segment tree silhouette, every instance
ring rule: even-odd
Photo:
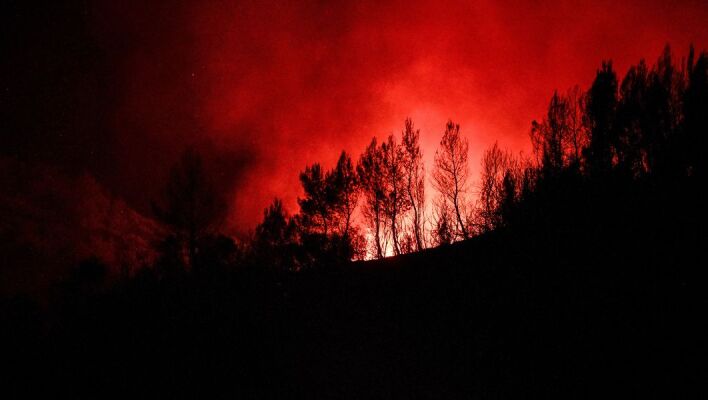
[[[533,121],[531,134],[534,151],[545,175],[552,176],[558,175],[564,166],[564,147],[570,137],[569,114],[569,106],[565,99],[560,96],[556,90],[552,97],[548,109],[547,117],[540,123]]]
[[[406,193],[407,182],[404,163],[406,154],[402,146],[397,143],[394,136],[390,135],[386,142],[382,143],[381,150],[384,171],[385,185],[385,211],[390,227],[391,241],[394,253],[396,255],[401,254],[401,248],[400,244],[401,238],[400,220],[405,214],[411,206],[409,198]]]
[[[373,237],[375,254],[377,258],[384,258],[385,244],[384,242],[385,230],[384,222],[385,218],[386,186],[384,165],[382,152],[377,143],[374,137],[360,157],[357,167],[359,179],[364,197],[364,205],[362,212],[368,225]]]
[[[406,185],[406,191],[413,215],[411,223],[412,227],[413,237],[415,241],[415,250],[420,252],[424,247],[424,239],[425,233],[423,227],[425,204],[425,172],[419,140],[420,131],[414,128],[412,120],[409,117],[405,122],[405,126],[402,136],[402,145],[405,153],[404,162],[404,166]]]
[[[298,200],[300,207],[300,213],[297,217],[301,230],[302,243],[307,249],[312,262],[326,258],[335,263],[338,258],[342,260],[349,260],[357,253],[356,246],[357,241],[352,234],[352,217],[357,204],[359,189],[359,182],[350,157],[346,152],[342,152],[335,167],[331,171],[323,172],[319,164],[306,167],[305,171],[301,173],[300,178],[305,194],[304,198]]]
[[[221,234],[204,235],[199,242],[200,251],[197,255],[198,264],[202,267],[197,271],[207,274],[223,273],[227,268],[233,267],[242,261],[242,250],[231,237]]]
[[[187,264],[194,269],[198,247],[198,243],[200,238],[214,230],[221,221],[225,211],[224,205],[205,173],[201,156],[194,148],[188,148],[182,155],[179,161],[171,170],[169,180],[164,192],[164,203],[153,202],[153,211],[158,220],[170,227],[179,241],[186,244],[187,252]]]
[[[359,231],[353,224],[353,216],[357,205],[360,192],[360,187],[358,177],[350,156],[346,152],[342,151],[335,167],[327,173],[326,177],[333,213],[333,231],[330,235],[329,240],[330,253],[333,262],[348,261],[357,258],[362,258],[361,239]]]
[[[329,199],[333,203],[332,207],[337,221],[338,231],[342,238],[349,238],[352,225],[352,218],[357,205],[359,193],[359,182],[358,177],[350,156],[346,152],[342,151],[335,167],[327,176],[326,179],[330,192]]]
[[[479,195],[479,206],[477,210],[477,219],[476,223],[482,232],[490,231],[500,227],[502,223],[501,208],[502,203],[506,197],[515,194],[515,188],[509,193],[505,193],[506,185],[511,184],[515,185],[516,182],[514,169],[516,167],[514,158],[508,151],[504,151],[500,149],[496,141],[492,147],[486,150],[483,156],[480,188]]]
[[[305,194],[304,198],[297,200],[300,206],[302,220],[305,227],[311,231],[322,233],[326,236],[330,234],[337,234],[343,237],[348,235],[351,225],[353,212],[357,204],[358,190],[358,180],[350,157],[346,152],[342,152],[335,167],[331,171],[324,172],[318,163],[306,167],[300,175],[300,180]]]
[[[256,257],[259,262],[263,263],[265,267],[272,267],[288,269],[293,267],[292,265],[293,247],[297,245],[296,229],[294,220],[288,216],[283,207],[282,201],[276,197],[271,204],[264,211],[263,221],[256,227],[253,242],[253,249]]]
[[[297,200],[301,211],[302,220],[304,227],[311,231],[328,235],[334,210],[333,197],[333,193],[327,182],[326,176],[319,163],[314,164],[306,167],[304,171],[300,174],[300,181],[304,191],[305,197]]]
[[[435,167],[433,171],[433,183],[438,192],[451,203],[456,221],[455,233],[465,239],[469,238],[469,233],[465,223],[465,197],[469,175],[468,160],[468,140],[460,135],[460,126],[448,120],[440,145],[435,154]]]
[[[612,167],[612,151],[611,147],[616,109],[618,101],[617,96],[617,78],[610,61],[603,61],[601,67],[597,72],[595,79],[588,93],[588,98],[586,107],[586,121],[590,131],[590,141],[586,152],[590,173],[597,176],[608,174]]]
[[[582,160],[581,153],[587,142],[587,132],[584,126],[583,117],[584,95],[577,86],[568,91],[564,96],[555,91],[549,104],[547,114],[541,122],[532,121],[531,140],[536,161],[541,168],[541,172],[545,179],[557,178],[562,172],[570,168],[575,172],[579,174]]]
[[[452,243],[455,239],[454,224],[454,217],[447,200],[445,196],[439,196],[434,205],[434,217],[432,235],[432,241],[436,247]]]
[[[652,173],[663,178],[677,173],[678,164],[675,153],[676,143],[681,115],[681,94],[684,90],[682,77],[673,65],[670,47],[667,45],[648,77],[647,100],[647,122],[644,134],[644,145],[647,156],[647,162]]]
[[[579,173],[582,166],[582,150],[587,146],[589,134],[584,119],[584,110],[587,98],[586,94],[576,85],[567,92],[565,99],[567,106],[567,121],[569,132],[568,145],[570,148],[565,151],[568,158],[568,167],[572,168],[575,172]]]
[[[684,143],[682,149],[686,155],[688,167],[692,174],[705,179],[706,173],[706,163],[705,150],[708,146],[707,140],[708,134],[708,90],[708,53],[702,52],[694,62],[694,49],[691,47],[687,64],[687,86],[684,96]]]
[[[499,221],[498,224],[499,227],[508,226],[512,224],[516,221],[516,209],[520,194],[518,178],[519,180],[518,170],[516,170],[513,168],[507,168],[502,179],[500,198],[498,208]]]
[[[647,107],[648,71],[645,63],[642,59],[637,66],[630,67],[622,82],[620,89],[620,100],[618,105],[615,141],[613,145],[617,155],[617,170],[625,176],[636,177],[647,172],[645,157],[642,146],[644,138],[642,134],[649,129],[648,123]]]

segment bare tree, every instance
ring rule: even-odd
[[[406,184],[406,191],[412,211],[412,219],[411,223],[412,227],[413,237],[415,241],[415,250],[420,252],[424,247],[424,232],[423,227],[425,204],[425,186],[424,184],[425,172],[419,140],[420,131],[415,129],[412,121],[409,117],[405,122],[405,128],[402,134],[402,140],[403,148],[405,152],[404,165]]]
[[[384,212],[386,198],[385,191],[385,175],[382,153],[374,137],[360,158],[357,167],[357,171],[364,200],[362,212],[373,238],[375,251],[377,258],[383,258],[386,246],[385,241],[385,210]]]
[[[405,153],[403,147],[397,143],[394,136],[390,135],[386,142],[382,143],[381,149],[384,171],[386,196],[385,209],[390,228],[391,240],[394,254],[398,255],[402,253],[400,243],[401,239],[400,220],[410,208],[410,201],[406,194],[406,178],[404,168]]]
[[[504,191],[504,179],[506,174],[509,173],[508,180],[516,182],[515,164],[513,156],[507,151],[501,150],[496,141],[491,148],[487,149],[484,153],[481,166],[482,170],[481,177],[479,199],[479,205],[476,211],[477,218],[476,218],[480,231],[489,231],[494,229],[501,225],[500,205],[502,204]]]
[[[468,163],[468,141],[460,135],[460,126],[449,120],[439,147],[435,154],[435,168],[433,172],[433,184],[438,191],[452,206],[456,221],[456,234],[466,239],[469,235],[464,216],[465,196],[469,174]]]
[[[568,90],[566,97],[568,116],[567,120],[569,132],[568,142],[570,151],[566,152],[570,166],[580,170],[582,159],[582,152],[588,143],[588,132],[583,120],[586,99],[586,95],[577,85]]]

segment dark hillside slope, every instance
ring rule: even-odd
[[[4,345],[12,372],[35,382],[29,389],[48,385],[57,390],[84,388],[98,396],[149,386],[168,393],[234,393],[260,398],[266,395],[347,398],[507,398],[551,396],[594,397],[615,392],[656,394],[692,391],[706,377],[693,366],[702,361],[699,349],[706,335],[702,327],[706,308],[703,198],[698,190],[670,191],[639,188],[615,198],[622,185],[614,189],[569,191],[535,205],[539,211],[520,219],[516,226],[445,247],[389,259],[293,274],[270,274],[256,268],[191,275],[162,282],[147,273],[108,289],[76,282],[57,288],[56,301],[46,310],[16,299],[3,304]],[[582,205],[568,220],[560,198]],[[614,198],[611,209],[600,206],[610,192]]]

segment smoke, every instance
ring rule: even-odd
[[[319,161],[330,167],[342,149],[357,156],[372,137],[401,132],[404,119],[410,116],[420,130],[425,160],[429,167],[447,118],[459,122],[470,141],[472,176],[476,177],[482,151],[496,141],[515,152],[528,149],[529,121],[541,116],[554,89],[564,90],[576,84],[588,86],[601,60],[612,58],[620,74],[644,56],[651,62],[668,42],[681,55],[691,42],[701,49],[708,45],[708,6],[703,2],[591,2],[582,5],[575,2],[363,1],[324,2],[242,1],[192,1],[123,2],[99,1],[81,9],[87,22],[86,40],[92,44],[91,79],[82,93],[100,104],[101,122],[89,126],[101,128],[92,133],[102,145],[103,162],[86,165],[100,180],[138,209],[146,212],[149,201],[157,195],[171,165],[185,146],[196,145],[211,163],[223,192],[231,199],[230,226],[237,231],[253,227],[272,198],[278,195],[293,212],[299,192],[297,176],[306,164]],[[78,120],[90,118],[79,112]]]

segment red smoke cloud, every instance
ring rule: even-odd
[[[106,3],[94,11],[93,28],[104,51],[115,62],[118,99],[111,113],[112,129],[116,132],[114,188],[135,203],[145,204],[184,145],[197,143],[217,162],[224,185],[233,198],[230,224],[236,229],[251,228],[261,217],[264,206],[277,195],[294,211],[299,190],[298,173],[306,164],[320,161],[329,167],[343,148],[356,157],[373,136],[382,137],[402,129],[404,119],[410,115],[420,129],[428,168],[447,119],[459,122],[470,141],[471,163],[476,169],[483,150],[495,141],[515,151],[527,150],[530,121],[541,116],[554,89],[564,90],[576,84],[587,87],[602,59],[613,59],[620,74],[644,56],[651,64],[666,43],[672,43],[676,54],[685,54],[691,42],[700,49],[708,47],[708,7],[705,2],[631,2],[596,1],[586,4],[539,2],[449,2],[431,1],[267,2],[198,1],[136,7]]]

